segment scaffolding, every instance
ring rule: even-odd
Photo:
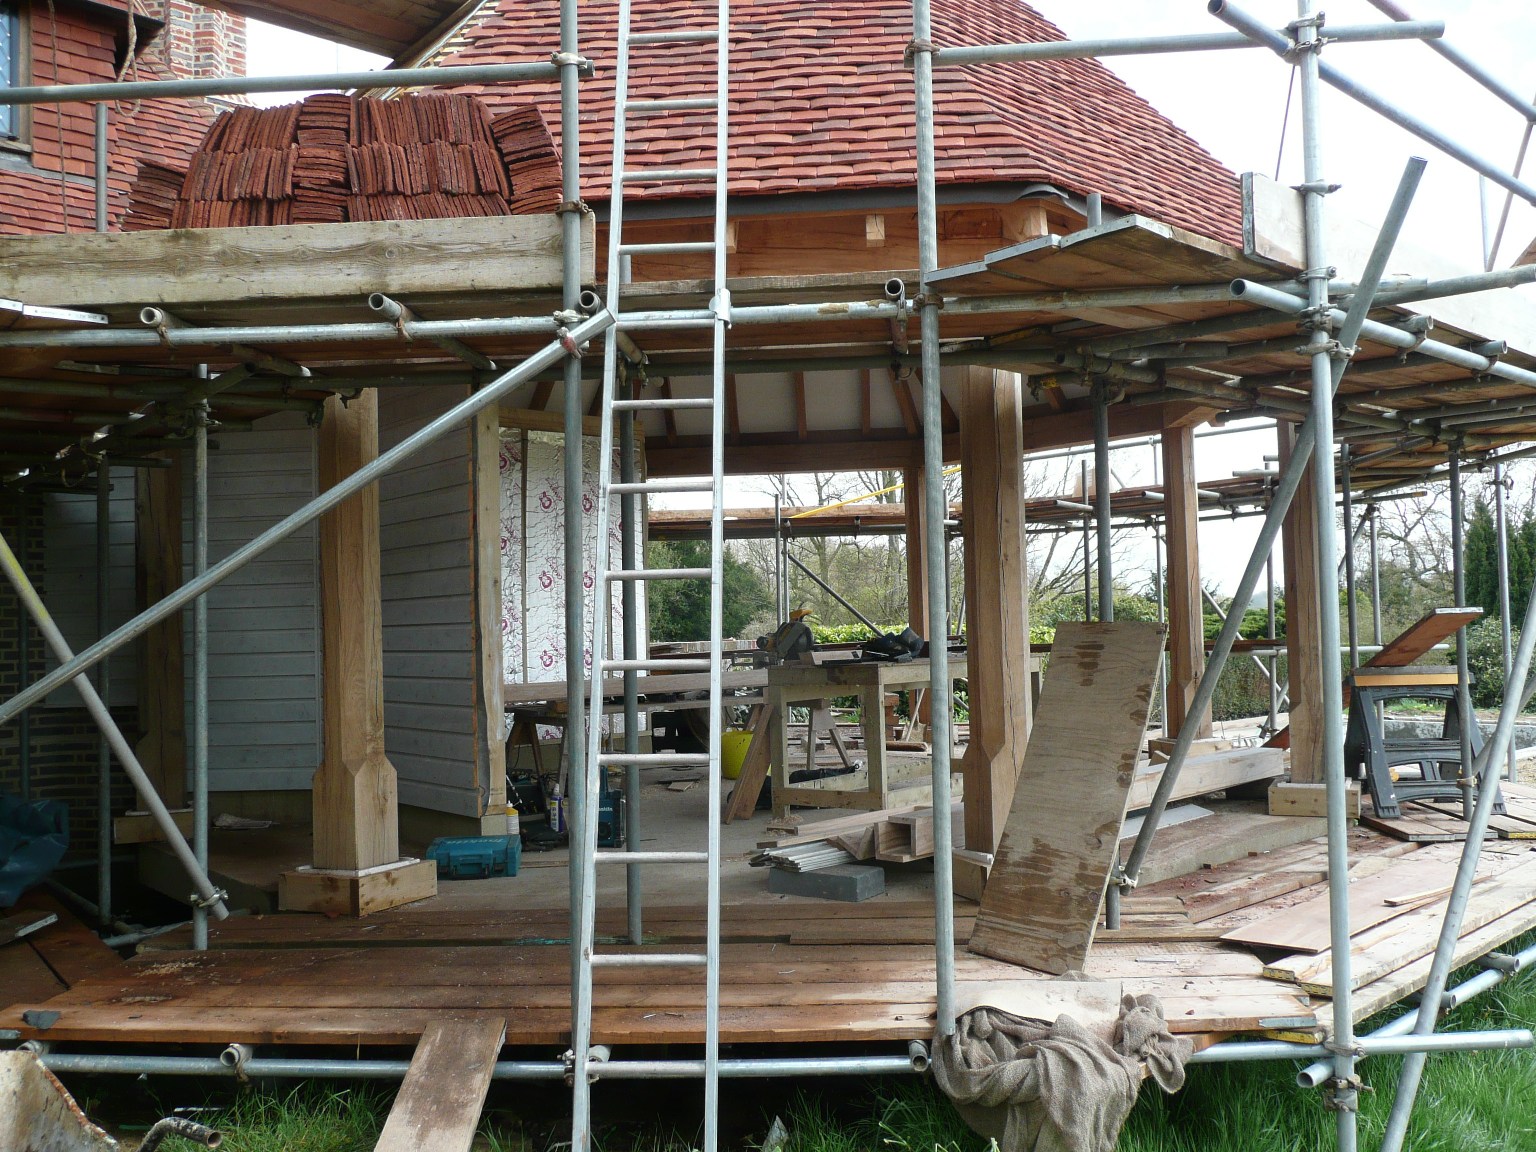
[[[1304,418],[1293,454],[1278,477],[1234,604],[1250,603],[1291,500],[1310,468],[1321,523],[1332,524],[1336,486],[1333,444],[1364,432],[1395,437],[1390,456],[1442,439],[1443,424],[1474,413],[1451,404],[1417,419],[1378,416],[1335,398],[1361,338],[1458,365],[1470,372],[1531,385],[1536,373],[1504,362],[1496,349],[1472,350],[1368,319],[1374,305],[1529,281],[1529,270],[1426,284],[1383,284],[1381,279],[1423,163],[1410,162],[1359,283],[1332,284],[1322,224],[1328,187],[1320,142],[1320,85],[1331,84],[1523,199],[1536,204],[1536,189],[1365,90],[1322,60],[1325,44],[1393,38],[1437,39],[1442,30],[1375,0],[1394,22],[1362,29],[1326,29],[1310,0],[1300,0],[1298,21],[1277,32],[1221,0],[1208,6],[1234,33],[1027,45],[936,46],[927,0],[914,0],[910,53],[914,84],[921,292],[884,301],[776,304],[730,309],[733,325],[905,321],[914,306],[920,321],[929,631],[947,636],[942,369],[946,363],[1016,365],[1019,354],[971,347],[948,356],[941,346],[941,318],[1065,306],[1059,295],[946,298],[934,282],[939,268],[934,124],[936,69],[999,62],[1265,47],[1299,65],[1304,128],[1306,269],[1299,283],[1213,285],[1192,289],[1104,290],[1103,303],[1236,299],[1305,321],[1310,397],[1286,407],[1282,398],[1213,384],[1206,393],[1255,413]],[[207,945],[207,916],[226,912],[207,871],[206,592],[251,561],[527,381],[553,371],[565,379],[564,433],[571,444],[582,437],[581,351],[606,336],[608,379],[644,332],[719,325],[722,305],[613,314],[581,284],[580,85],[591,64],[580,55],[576,0],[561,0],[560,48],[550,64],[398,71],[393,86],[559,80],[563,134],[563,279],[560,311],[546,317],[356,323],[194,328],[147,316],[143,332],[0,333],[0,348],[175,347],[395,339],[402,334],[442,342],[509,334],[545,342],[511,370],[491,372],[470,396],[223,560],[207,564],[207,424],[211,386],[195,399],[194,576],[179,589],[115,630],[76,654],[64,642],[9,544],[0,539],[0,563],[58,659],[57,668],[0,706],[0,723],[12,721],[54,689],[73,683],[192,879],[196,947]],[[1384,1149],[1399,1150],[1426,1053],[1531,1045],[1531,1032],[1434,1034],[1440,1010],[1484,990],[1531,963],[1532,951],[1490,962],[1490,972],[1447,991],[1452,956],[1496,788],[1470,788],[1466,841],[1421,1006],[1372,1036],[1355,1035],[1349,978],[1345,790],[1338,682],[1322,679],[1332,945],[1344,977],[1336,985],[1332,1034],[1326,1045],[1244,1041],[1215,1045],[1195,1060],[1316,1059],[1300,1080],[1328,1092],[1343,1152],[1356,1148],[1357,1060],[1394,1051],[1408,1056]],[[194,607],[194,837],[189,845],[156,795],[87,673],[150,627],[189,606]],[[922,1045],[885,1057],[720,1060],[711,1034],[703,1061],[596,1060],[586,1053],[563,1060],[498,1064],[499,1079],[579,1077],[579,1093],[593,1079],[786,1075],[920,1071],[927,1065]],[[1108,412],[1116,383],[1139,382],[1133,359],[1149,346],[1243,327],[1226,319],[1098,340],[1060,363],[1094,380],[1096,504],[1101,619],[1113,617]],[[106,84],[12,90],[0,96],[6,106],[80,100],[97,106],[98,225],[105,227],[106,102],[120,99],[360,87],[378,79],[365,73],[268,79]],[[257,1061],[233,1049],[221,1059],[47,1054],[56,1070],[398,1077],[400,1061]],[[950,824],[934,823],[934,973],[939,1034],[955,1028],[955,938]],[[1536,449],[1506,448],[1509,436],[1457,433],[1447,467],[1411,468],[1357,494],[1369,504],[1410,482],[1446,476],[1458,490],[1464,453],[1499,470]],[[1120,896],[1133,888],[1193,740],[1193,725],[1182,729],[1139,835],[1106,894],[1108,921],[1117,922]],[[1508,658],[1505,698],[1495,733],[1477,767],[1485,782],[1509,753],[1514,718],[1528,692],[1536,625],[1533,595],[1518,645]],[[931,668],[933,807],[950,810],[951,701],[947,649],[935,645]],[[565,565],[568,587],[582,587],[581,456],[566,452]],[[582,600],[566,601],[566,680],[573,732],[585,723]],[[1224,622],[1189,711],[1203,711],[1236,640],[1240,611]],[[572,909],[586,899],[595,844],[588,834],[570,860]],[[1320,607],[1324,651],[1342,647],[1338,602],[1324,595]],[[596,779],[584,740],[568,742],[572,782]],[[93,463],[104,493],[109,459],[133,461],[109,435]],[[573,931],[572,986],[590,978],[591,961]],[[571,823],[590,829],[592,796],[574,787]],[[1321,572],[1339,568],[1333,531],[1319,536]],[[591,1147],[584,1109],[573,1123],[573,1147]],[[883,356],[817,359],[818,364],[889,364]],[[109,875],[100,879],[99,914],[110,921]],[[1157,389],[1198,396],[1189,382],[1161,382]],[[635,530],[635,501],[623,501],[626,533]],[[636,684],[626,675],[626,712],[634,715]],[[1345,454],[1346,478],[1365,461]],[[1536,109],[1521,100],[1516,106],[1534,124]],[[1528,413],[1525,403],[1513,403],[1499,415]],[[718,888],[712,884],[711,914],[718,917]],[[712,1120],[705,1146],[715,1152]],[[1460,532],[1460,500],[1451,511]]]

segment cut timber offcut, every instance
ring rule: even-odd
[[[1060,624],[1039,700],[1026,757],[969,947],[974,952],[1056,974],[1081,968],[1088,956],[1106,883],[1112,870],[1163,641],[1163,628],[1148,622]]]

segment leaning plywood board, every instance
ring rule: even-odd
[[[1432,892],[1451,882],[1457,869],[1455,860],[1439,854],[1433,855],[1420,851],[1372,875],[1351,874],[1349,882],[1349,921],[1352,935],[1404,914],[1406,906],[1397,899],[1405,895]],[[1229,942],[1284,950],[1289,953],[1320,953],[1330,946],[1330,903],[1327,895],[1323,895],[1265,916],[1225,933],[1223,939]],[[1415,902],[1421,904],[1435,897],[1421,894]]]
[[[1055,974],[1082,967],[1089,951],[1104,890],[1114,862],[1138,750],[1144,735],[1153,682],[1162,650],[1164,629],[1141,621],[1102,624],[1063,624],[1058,627],[1022,772],[985,891],[970,950]]]
[[[476,1017],[464,1019],[448,1018],[432,1022],[422,1034],[401,1087],[376,1146],[376,1152],[468,1152],[473,1141],[498,1054],[505,1038],[506,1022],[498,1017]]]

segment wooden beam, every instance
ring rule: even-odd
[[[970,740],[962,765],[966,799],[965,848],[985,853],[996,850],[1023,766],[1030,725],[1028,586],[1025,554],[1020,379],[1014,374],[970,367],[963,382],[961,442],[963,505],[972,511],[963,518],[970,701]]]
[[[678,438],[675,411],[670,407],[663,410],[663,417],[665,440],[668,445],[674,445],[678,442]],[[662,398],[670,401],[674,398],[670,377],[663,377],[659,389]],[[705,473],[712,472],[712,468],[706,468]]]
[[[796,420],[796,438],[802,442],[806,440],[808,432],[807,401],[805,373],[797,371],[793,375],[793,384]]]
[[[494,830],[496,816],[504,817],[506,801],[506,750],[502,730],[505,716],[502,696],[504,676],[500,502],[501,492],[499,413],[491,409],[480,412],[473,426],[473,488],[474,624],[475,670],[474,743],[478,784],[484,798],[484,812]]]
[[[1200,576],[1198,533],[1199,499],[1195,475],[1193,429],[1185,426],[1162,429],[1167,558],[1167,617],[1169,633],[1169,671],[1166,726],[1168,737],[1177,736],[1187,722],[1195,725],[1197,739],[1209,736],[1212,730],[1210,709],[1189,717],[1189,707],[1204,667],[1204,623]]]
[[[739,400],[736,378],[734,372],[725,376],[725,394],[727,413],[728,444],[740,444],[741,434]]]
[[[908,617],[908,625],[921,636],[927,638],[930,634],[928,606],[928,585],[926,561],[926,509],[924,495],[926,470],[920,465],[915,464],[903,469]]]
[[[1093,416],[1091,403],[1075,402],[1073,406],[1061,411],[1053,411],[1046,405],[1038,405],[1025,410],[1023,418],[1023,445],[1025,451],[1033,452],[1054,448],[1090,444],[1093,439]],[[1134,406],[1127,404],[1117,404],[1110,407],[1110,434],[1115,438],[1159,433],[1166,427],[1191,422],[1199,424],[1219,410],[1194,403],[1178,402],[1160,405]]]
[[[554,290],[561,285],[560,222],[556,215],[522,215],[416,221],[354,222],[315,227],[308,225],[76,234],[0,239],[0,298],[98,307],[152,303],[173,308],[179,304],[349,296],[361,302],[371,291],[403,296],[458,290],[506,292]],[[583,226],[582,280],[595,280],[594,225],[589,216]]]
[[[884,247],[886,240],[886,223],[884,215],[876,213],[865,215],[865,239],[866,247],[873,248]]]
[[[527,407],[532,410],[543,411],[547,409],[554,385],[554,381],[550,379],[543,379],[536,383]]]
[[[138,706],[140,726],[144,732],[135,751],[167,808],[178,809],[186,803],[186,750],[183,630],[181,613],[174,613],[146,633],[139,647]],[[172,452],[170,468],[137,469],[135,475],[137,606],[142,611],[182,585],[183,577],[181,454]]]
[[[901,429],[876,429],[865,439],[852,430],[812,430],[804,443],[784,442],[779,434],[743,433],[741,445],[727,446],[725,466],[727,474],[744,475],[784,472],[824,472],[833,459],[841,470],[902,469],[922,455],[922,441],[909,438]],[[707,436],[678,437],[672,445],[647,443],[646,457],[650,476],[706,475],[710,470],[710,450]],[[945,437],[945,460],[958,460],[958,436]]]
[[[1301,783],[1317,783],[1322,781],[1321,712],[1321,677],[1324,673],[1320,626],[1320,594],[1325,582],[1317,567],[1317,526],[1313,473],[1309,468],[1295,494],[1282,526],[1290,711],[1291,780]],[[1287,421],[1277,423],[1280,470],[1284,470],[1294,447],[1295,427]],[[1325,585],[1334,587],[1333,576],[1330,572]],[[1327,674],[1334,674],[1338,664],[1332,662]]]
[[[906,380],[900,375],[892,374],[890,378],[892,390],[902,417],[904,426],[909,436],[919,435],[920,426],[918,412]]]
[[[1019,201],[998,209],[1002,227],[1003,238],[1013,244],[1049,235],[1049,225],[1045,203],[1038,199]]]

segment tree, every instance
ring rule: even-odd
[[[704,641],[710,636],[710,584],[702,580],[648,582],[649,633],[652,641]],[[773,599],[769,588],[759,575],[726,550],[722,558],[723,636],[738,636],[757,618],[772,611]],[[656,542],[650,544],[647,551],[648,568],[708,567],[709,545],[701,541]]]
[[[1497,535],[1493,515],[1486,501],[1480,497],[1476,502],[1464,540],[1465,601],[1467,607],[1481,607],[1487,617],[1497,616],[1500,611],[1500,596],[1497,551]]]

